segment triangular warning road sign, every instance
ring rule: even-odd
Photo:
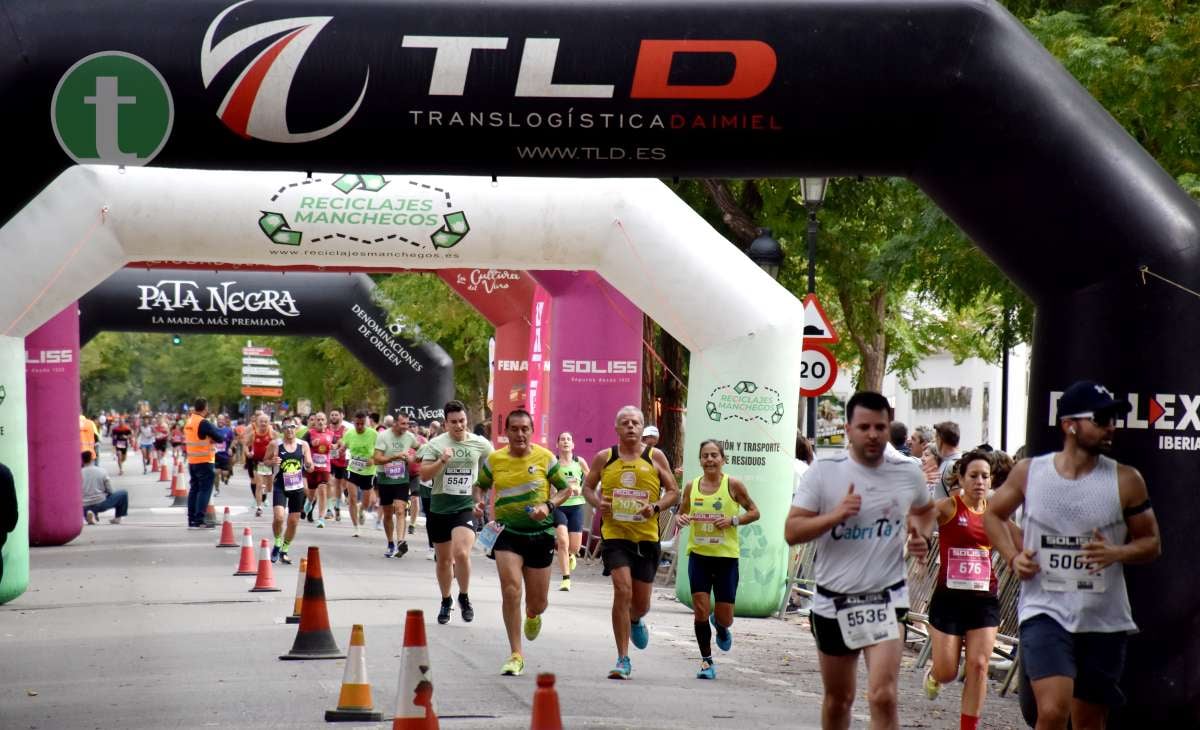
[[[840,339],[814,293],[809,293],[803,301],[804,313],[804,340],[806,344],[829,343],[837,343]]]

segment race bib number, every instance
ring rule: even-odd
[[[349,459],[348,466],[349,469],[360,473],[366,469],[368,465],[367,459],[353,457]]]
[[[271,464],[262,463],[256,464],[255,473],[261,475],[268,476],[272,474],[273,470]]]
[[[329,459],[339,459],[342,453],[341,448],[337,447],[331,447],[329,454]]]
[[[887,591],[834,597],[837,620],[843,641],[848,648],[853,650],[876,644],[888,640],[899,638],[898,623],[895,610],[890,603],[890,597]]]
[[[960,548],[950,547],[947,555],[946,584],[948,588],[961,590],[986,591],[990,588],[991,568],[990,551],[977,548]]]
[[[312,453],[312,459],[315,470],[326,471],[329,469],[329,464],[330,460],[328,454]]]
[[[719,513],[696,512],[691,515],[691,521],[693,532],[693,542],[697,544],[719,545],[724,543],[724,530],[717,528],[715,524],[723,515]]]
[[[459,467],[453,468],[445,468],[443,479],[443,493],[458,496],[466,496],[471,494],[471,490],[474,480],[474,474],[472,469]]]
[[[407,475],[407,463],[403,460],[395,460],[387,463],[384,468],[385,476],[390,479],[404,479]]]
[[[628,489],[613,489],[612,512],[615,520],[625,522],[645,522],[645,517],[641,514],[641,510],[648,501],[648,492],[644,490]]]
[[[285,491],[291,491],[299,488],[303,485],[304,479],[303,473],[299,470],[294,472],[286,472],[282,474],[282,479]]]
[[[225,453],[227,449],[227,445],[223,442],[220,442],[215,444],[214,448],[216,453]]]
[[[1059,592],[1083,592],[1100,593],[1105,591],[1105,583],[1103,574],[1091,574],[1082,551],[1084,545],[1091,541],[1091,536],[1066,536],[1045,534],[1041,536],[1041,549],[1039,553],[1042,586],[1044,590]]]
[[[127,448],[128,444],[127,440],[122,439],[115,442],[115,447],[119,449],[123,449]]]
[[[499,536],[505,529],[504,525],[494,521],[491,521],[484,526],[478,537],[478,543],[485,554],[490,553],[493,549],[496,542]]]
[[[568,488],[570,497],[576,497],[581,496],[582,492],[581,484],[579,479],[575,477],[571,477],[567,479]]]

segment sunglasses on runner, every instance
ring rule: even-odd
[[[1088,420],[1100,428],[1106,428],[1113,424],[1116,414],[1110,412],[1098,414],[1090,413],[1082,413],[1071,416],[1073,419]]]

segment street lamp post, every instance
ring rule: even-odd
[[[772,233],[770,228],[761,227],[757,229],[758,235],[752,242],[746,252],[748,257],[773,279],[777,280],[784,257],[784,253],[778,241],[772,237]]]
[[[822,204],[828,185],[828,178],[818,177],[802,178],[804,202],[808,212],[807,239],[807,285],[808,293],[815,293],[815,265],[816,243],[819,226],[817,213]],[[815,449],[817,437],[816,430],[816,415],[817,399],[809,398],[806,407],[806,431]]]

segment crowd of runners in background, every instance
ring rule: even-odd
[[[975,730],[983,713],[988,668],[1001,618],[995,568],[1004,566],[1021,580],[1018,604],[1020,652],[1038,712],[1037,728],[1103,728],[1109,707],[1120,705],[1125,636],[1135,628],[1124,583],[1123,564],[1152,561],[1160,552],[1157,523],[1140,473],[1109,458],[1116,420],[1130,408],[1100,385],[1085,381],[1067,388],[1057,405],[1063,448],[1028,460],[983,446],[962,451],[956,424],[947,422],[908,433],[880,393],[858,392],[847,403],[846,449],[816,461],[806,440],[797,438],[792,505],[783,530],[788,544],[816,544],[809,625],[818,649],[823,686],[822,726],[849,728],[860,654],[866,662],[871,727],[898,728],[897,680],[909,605],[907,563],[936,564],[938,577],[926,619],[932,662],[924,677],[924,691],[934,699],[945,685],[962,677],[960,728]],[[210,415],[202,398],[185,414],[80,416],[86,519],[113,508],[118,523],[128,510],[128,498],[95,463],[100,443],[111,443],[121,475],[130,451],[138,452],[144,474],[155,460],[187,460],[191,473],[187,526],[203,530],[204,479],[218,490],[239,467],[247,470],[256,517],[270,509],[275,537],[271,560],[290,564],[289,553],[302,521],[319,530],[347,515],[357,538],[372,520],[387,542],[384,558],[404,558],[419,513],[423,516],[441,599],[436,622],[473,621],[470,554],[477,541],[497,566],[509,652],[500,673],[515,676],[524,673],[526,644],[540,636],[557,552],[562,591],[568,591],[582,545],[585,503],[600,515],[600,556],[613,590],[612,629],[617,658],[607,677],[626,681],[633,675],[630,647],[648,648],[651,589],[661,564],[661,515],[672,515],[675,529],[687,527],[686,551],[701,679],[717,679],[712,643],[730,652],[741,554],[738,529],[761,518],[750,489],[738,476],[726,473],[722,441],[705,439],[694,457],[700,473],[682,487],[639,408],[627,405],[614,416],[615,444],[588,457],[576,454],[572,433],[559,433],[553,451],[532,442],[532,416],[521,409],[506,414],[502,449],[469,425],[464,403],[448,401],[443,421],[415,425],[406,417],[334,410],[273,420],[261,411],[244,423]]]

